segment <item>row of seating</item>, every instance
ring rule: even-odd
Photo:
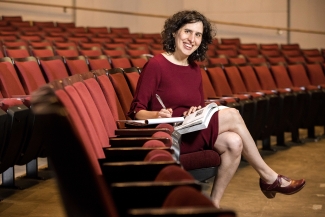
[[[289,65],[279,64],[275,65],[263,64],[252,65],[254,64],[208,66],[201,68],[202,76],[204,84],[204,92],[207,99],[217,98],[221,96],[227,96],[236,98],[240,102],[245,99],[266,98],[267,104],[264,114],[260,120],[255,117],[253,120],[248,118],[243,112],[242,115],[254,139],[267,139],[270,135],[277,135],[277,145],[284,145],[284,132],[288,131],[292,133],[292,141],[299,142],[298,128],[308,128],[308,137],[315,138],[314,131],[314,125],[324,126],[324,91],[323,87],[325,82],[324,69],[320,63],[312,64],[295,64]],[[269,148],[269,141],[265,140],[266,143],[264,148]]]
[[[48,57],[57,55],[62,56],[69,57],[73,57],[81,55],[88,56],[94,56],[107,55],[113,57],[123,56],[127,55],[133,57],[138,57],[142,55],[153,56],[162,53],[163,51],[162,49],[150,48],[142,44],[132,44],[135,46],[132,48],[125,48],[123,44],[110,44],[102,48],[99,44],[96,47],[94,42],[92,47],[85,47],[69,46],[65,47],[49,46],[36,47],[28,46],[30,47],[23,46],[11,47],[7,46],[3,46],[3,53],[0,49],[0,58],[5,56],[15,58],[22,58],[31,56],[42,57]]]
[[[111,82],[107,76],[105,71],[96,71],[98,82],[93,78],[93,73],[81,75],[90,79],[73,83],[73,80],[82,78],[80,74],[58,81],[53,81],[50,85],[57,87],[56,95],[65,106],[69,113],[69,122],[73,127],[73,131],[66,131],[67,127],[66,116],[64,114],[64,125],[57,125],[58,122],[47,119],[50,117],[44,117],[44,112],[40,111],[48,100],[54,102],[52,96],[44,93],[44,89],[39,90],[42,94],[38,96],[43,100],[34,102],[31,107],[35,110],[40,112],[35,116],[35,120],[42,120],[38,123],[43,127],[33,128],[33,132],[37,135],[41,142],[51,151],[46,153],[53,154],[53,162],[59,178],[59,182],[63,193],[66,196],[64,200],[70,205],[67,208],[68,212],[79,213],[80,207],[86,208],[81,212],[88,212],[87,207],[96,213],[104,212],[102,207],[106,207],[109,201],[101,201],[99,191],[93,197],[89,197],[89,191],[80,191],[80,189],[90,189],[92,193],[94,188],[89,188],[94,182],[98,184],[98,180],[102,180],[102,170],[106,181],[110,186],[104,187],[107,185],[102,183],[100,190],[101,193],[109,192],[102,189],[108,188],[113,190],[112,195],[116,208],[111,205],[111,209],[116,209],[121,216],[124,216],[126,211],[131,208],[142,207],[150,207],[150,205],[157,207],[161,206],[168,193],[167,189],[175,188],[179,186],[188,185],[188,181],[179,183],[166,183],[169,187],[165,188],[166,182],[162,183],[158,177],[157,172],[150,172],[149,168],[158,164],[160,168],[175,165],[179,171],[180,165],[176,162],[171,160],[170,155],[165,152],[160,152],[156,155],[151,153],[148,158],[143,164],[147,166],[135,168],[139,163],[121,162],[122,156],[125,158],[127,152],[117,156],[118,150],[118,145],[122,141],[127,142],[126,146],[138,144],[134,138],[116,138],[117,132],[121,133],[123,130],[117,131],[113,115],[126,114],[116,111],[119,109],[112,109],[116,112],[111,114],[108,105],[104,106],[107,97],[112,96],[109,101],[111,106],[117,107],[117,101],[113,94],[114,90]],[[189,198],[197,200],[202,201],[207,207],[198,211],[212,213],[222,216],[234,216],[234,212],[221,212],[213,208],[213,204],[207,198],[196,191],[194,195],[185,197],[187,202]],[[18,78],[11,78],[10,86],[6,81],[12,75],[8,69],[11,65],[7,62],[3,62],[0,67],[1,71],[7,73],[1,79],[2,84],[6,84],[5,89],[9,86],[13,89]],[[138,195],[137,191],[141,191],[143,196],[145,193],[143,184],[146,184],[148,202],[141,201],[140,203],[135,203],[135,200]],[[150,181],[154,181],[155,176],[156,178],[155,182],[147,186],[149,180],[145,183],[134,184],[134,180],[140,177],[151,177]],[[149,196],[153,188],[156,189],[162,185],[161,191],[163,196],[157,195],[157,191],[154,199]],[[171,169],[166,169],[167,171],[171,170],[171,174],[178,174],[179,176],[171,176],[173,182],[177,181],[179,177],[182,173]],[[44,106],[51,111],[59,111],[61,115],[65,112],[58,107]],[[87,204],[72,206],[71,203],[79,202],[77,198],[87,200]],[[108,162],[102,164],[102,169],[98,167],[99,165],[98,159],[107,159],[106,155],[110,156]],[[167,162],[161,160],[156,163],[151,162],[158,157],[159,160],[162,157],[169,157]],[[86,157],[77,155],[83,152],[83,148],[87,148]],[[189,185],[199,187],[192,177]],[[193,206],[202,205],[202,202],[195,202],[192,204],[186,204]],[[170,143],[170,136],[162,139],[164,139],[166,144]],[[106,206],[100,206],[98,211],[90,207],[97,207],[104,203]],[[69,101],[65,94],[69,94],[73,102]],[[95,156],[90,163],[90,168],[87,159]],[[71,176],[67,176],[66,172],[64,172],[63,168],[68,170]],[[79,136],[75,137],[72,133],[77,131]],[[17,153],[18,150],[11,149],[11,153]],[[87,113],[81,107],[86,105]],[[131,185],[125,184],[125,182],[133,181]],[[127,196],[121,193],[127,189]],[[80,103],[75,108],[70,105]],[[139,176],[140,171],[146,172],[143,175]],[[86,174],[87,180],[91,180],[92,184],[84,179]],[[216,166],[216,157],[212,165]],[[182,204],[178,201],[174,207]],[[25,151],[32,147],[25,146]],[[130,193],[134,187],[136,192]],[[185,191],[193,191],[191,187]],[[53,120],[63,120],[58,117]],[[80,104],[81,100],[85,100],[83,104]],[[82,141],[75,141],[81,137]],[[82,146],[83,143],[91,146]],[[137,185],[143,186],[140,188],[136,188]],[[138,157],[141,155],[137,154],[133,157]],[[103,86],[98,86],[100,81]],[[126,158],[131,161],[131,156]],[[118,186],[123,184],[123,189]],[[111,162],[114,159],[119,162]],[[70,181],[76,181],[72,185]],[[62,84],[66,85],[63,90]],[[74,195],[73,192],[80,192]],[[117,77],[114,81],[122,77]],[[92,97],[94,101],[89,101]],[[86,127],[82,132],[82,127]],[[105,96],[103,91],[106,89]],[[35,69],[35,65],[31,68]],[[131,172],[137,171],[135,174]],[[95,172],[95,176],[91,176]],[[179,189],[176,191],[184,191]],[[186,210],[191,212],[194,210]],[[200,159],[205,159],[201,156]],[[170,202],[170,199],[165,200]],[[118,172],[113,171],[118,170]]]

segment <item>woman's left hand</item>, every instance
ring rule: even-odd
[[[201,108],[200,104],[199,106],[192,106],[189,110],[184,112],[183,115],[186,116],[190,114],[195,112],[197,110],[201,109]]]

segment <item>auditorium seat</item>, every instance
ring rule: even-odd
[[[81,42],[89,42],[89,38],[85,36],[67,36],[66,39],[68,41],[72,41],[76,43],[77,44]]]
[[[259,55],[255,57],[247,56],[246,56],[248,63],[254,64],[258,64],[267,63],[267,62],[266,58],[262,55]]]
[[[91,37],[90,40],[90,42],[103,44],[104,43],[111,43],[112,41],[113,40],[107,37]]]
[[[55,27],[55,25],[53,21],[33,21],[33,26],[37,26],[42,28],[47,27]]]
[[[325,63],[325,57],[321,56],[305,56],[306,59],[308,63]]]
[[[79,47],[78,51],[79,50],[80,55],[87,56],[99,56],[103,54],[101,48],[95,46],[93,47],[86,47],[88,48],[84,47],[83,48]]]
[[[58,22],[57,20],[56,25],[58,27],[60,27],[64,29],[71,27],[75,27],[75,23],[73,22]]]
[[[225,44],[226,46],[226,44],[239,46],[241,43],[240,38],[220,38],[221,44]]]
[[[282,56],[280,51],[276,49],[260,49],[260,53],[265,56],[268,57],[273,57]]]
[[[93,33],[109,33],[108,30],[108,28],[106,27],[100,27],[88,26],[87,28],[88,32]]]
[[[118,48],[103,48],[103,53],[108,56],[111,57],[116,57],[126,55],[126,53],[125,49],[117,47]]]
[[[52,43],[46,40],[42,40],[40,41],[30,41],[29,44],[30,46],[35,47],[41,47],[52,46]]]
[[[245,123],[249,131],[252,132],[253,129],[252,126],[254,118],[254,102],[247,95],[243,94],[234,94],[231,89],[221,65],[217,66],[210,66],[206,68],[205,72],[201,69],[201,73],[208,73],[207,74],[209,79],[216,95],[220,97],[226,97],[235,99],[238,105],[240,106],[236,106],[242,116]],[[254,136],[257,133],[253,133]],[[204,82],[204,76],[203,78],[202,76],[203,80]]]
[[[267,107],[265,118],[265,125],[260,129],[262,133],[261,138],[264,138],[263,142],[267,144],[263,144],[265,148],[271,146],[270,142],[270,136],[274,131],[278,124],[285,124],[282,119],[278,123],[276,122],[277,118],[282,116],[282,110],[280,110],[280,97],[271,89],[263,89],[260,84],[252,66],[250,65],[238,65],[238,68],[245,86],[249,92],[260,92],[264,94],[264,96],[267,100]]]
[[[105,69],[110,69],[112,68],[110,62],[109,57],[105,55],[100,55],[98,56],[87,56],[86,59],[89,65],[90,70]]]
[[[280,46],[276,43],[260,43],[259,46],[260,46],[260,50],[279,50],[280,48]]]
[[[89,48],[96,47],[100,49],[102,47],[101,43],[97,42],[80,42],[79,45],[80,48]]]
[[[280,49],[283,50],[300,50],[300,45],[297,43],[293,43],[291,44],[280,44]]]
[[[249,49],[251,48],[246,49],[240,48],[239,50],[238,48],[238,53],[249,57],[256,57],[261,54],[259,52],[258,49]]]
[[[253,124],[252,137],[256,139],[262,139],[263,141],[263,138],[261,138],[262,134],[261,128],[262,130],[269,123],[265,123],[265,118],[267,114],[266,112],[267,110],[267,100],[261,93],[255,92],[249,92],[246,87],[240,75],[240,73],[237,67],[233,66],[226,66],[225,68],[224,66],[224,71],[228,80],[229,85],[233,93],[238,94],[242,93],[246,93],[253,100],[255,104],[254,114],[254,118],[255,124]],[[267,146],[266,149],[268,148]]]
[[[297,95],[289,89],[283,88],[278,88],[267,64],[266,63],[262,64],[257,64],[253,66],[253,67],[262,89],[272,90],[278,94],[280,98],[280,104],[279,109],[281,112],[276,119],[276,126],[278,126],[274,129],[274,133],[277,138],[277,145],[284,145],[285,141],[284,132],[291,132],[291,137],[293,142],[299,142],[299,122],[302,118],[303,112],[303,107],[299,107],[299,101]]]
[[[6,133],[5,137],[5,141],[3,145],[0,149],[1,152],[0,157],[1,158],[0,173],[4,173],[2,175],[3,181],[2,185],[8,187],[14,187],[15,183],[14,182],[14,172],[13,167],[23,152],[24,148],[27,144],[26,138],[29,127],[32,126],[31,120],[29,118],[31,113],[28,107],[24,104],[25,98],[27,98],[26,94],[20,82],[17,74],[11,62],[10,58],[0,58],[0,69],[1,95],[6,98],[13,98],[11,99],[2,99],[0,105],[1,109],[8,113],[7,124],[7,131],[1,133]]]
[[[239,56],[228,57],[229,63],[232,64],[238,65],[242,64],[246,64],[247,62],[247,61],[244,55],[237,55]]]
[[[305,116],[308,121],[306,121],[304,126],[308,128],[309,126],[310,130],[312,130],[314,125],[315,126],[318,122],[318,114],[323,114],[321,117],[324,117],[324,110],[323,105],[325,100],[325,96],[323,90],[322,92],[321,87],[314,85],[311,84],[308,77],[307,72],[303,64],[292,64],[287,66],[289,75],[294,86],[299,87],[303,87],[305,90],[309,95],[309,100],[307,103],[309,109]],[[324,122],[320,125],[324,126]]]
[[[32,56],[31,57],[23,58],[15,58],[13,59],[14,65],[17,69],[18,74],[25,91],[26,94],[29,95],[34,91],[40,87],[46,84],[46,82],[36,58]]]
[[[88,65],[84,56],[76,56],[74,57],[64,57],[63,60],[67,68],[69,74],[72,75],[85,73],[89,71],[89,69]]]
[[[2,40],[2,44],[5,46],[9,47],[13,47],[26,46],[27,48],[28,44],[26,41],[22,40],[18,39],[20,40]]]
[[[107,72],[109,77],[111,81],[115,91],[118,97],[120,103],[123,110],[124,114],[127,114],[130,108],[131,103],[133,99],[133,97],[131,91],[123,74],[123,69],[121,68],[129,68],[132,66],[130,65],[129,67],[113,68],[108,70]]]
[[[10,22],[13,21],[19,21],[17,22],[21,21],[19,22],[23,21],[22,16],[10,16],[2,15],[1,18],[2,16],[2,20]]]
[[[72,46],[67,46],[69,47],[54,47],[54,54],[57,55],[64,57],[74,57],[79,56],[79,53],[76,47]]]
[[[77,45],[76,42],[72,41],[54,41],[53,44],[54,47],[59,48],[71,47],[75,47],[76,49]]]
[[[52,57],[44,57],[38,58],[38,61],[43,72],[46,81],[49,82],[50,82],[57,79],[61,79],[69,76],[68,72],[64,64],[63,60],[61,56],[54,56]]]
[[[309,108],[308,103],[310,99],[308,92],[305,91],[302,87],[298,87],[294,86],[289,76],[288,72],[284,64],[280,64],[278,65],[271,65],[271,69],[272,75],[278,88],[287,88],[291,89],[291,91],[295,93],[296,97],[297,97],[295,107],[294,111],[300,112],[297,108],[302,108],[302,114],[302,118],[297,121],[299,121],[298,125],[301,129],[301,127],[308,128],[308,137],[314,138],[312,137],[316,136],[314,134],[314,127],[312,124],[313,118],[310,117],[316,115],[308,112]],[[298,132],[295,134],[298,135]]]
[[[216,56],[212,56],[208,57],[208,65],[228,65],[229,63],[229,61],[226,55],[218,55]]]
[[[54,56],[54,52],[52,46],[30,46],[30,54],[31,52],[32,56],[39,57],[47,57]]]
[[[297,49],[289,49],[287,50],[281,50],[282,55],[290,57],[293,56],[298,56],[302,55],[302,53],[300,49],[299,50]]]
[[[313,85],[318,86],[320,89],[321,87],[322,92],[325,92],[325,78],[324,71],[321,66],[320,64],[316,63],[314,64],[306,64],[306,67],[309,80],[312,86]],[[319,112],[317,120],[317,124],[320,125],[324,125],[325,121],[324,119],[325,117],[323,114],[323,112]],[[322,101],[321,106],[320,111],[324,111],[324,105],[325,107],[324,99],[323,102]]]
[[[138,80],[140,76],[140,74],[139,69],[135,67],[130,67],[132,68],[125,68],[123,69],[123,73],[127,82],[129,87],[132,94],[132,96],[134,96],[136,89]]]
[[[115,33],[119,35],[122,34],[129,34],[130,32],[129,28],[127,27],[111,27],[109,28],[111,33]]]
[[[36,35],[36,34],[34,35],[21,35],[19,36],[20,40],[29,41],[38,41],[43,40],[43,37],[39,36],[41,35]]]
[[[42,120],[36,118],[32,112],[29,117],[31,123],[29,128],[28,126],[25,141],[25,145],[21,152],[19,159],[16,161],[16,165],[23,165],[27,164],[27,176],[36,178],[38,171],[37,161],[37,157],[47,157],[46,145],[42,143],[42,135],[41,131],[44,126]],[[29,57],[27,58],[19,58],[13,59],[14,64],[26,94],[30,95],[34,91],[35,91],[46,83],[36,58],[34,57]]]
[[[34,109],[39,112],[39,114],[52,123],[48,130],[49,135],[48,139],[51,150],[51,158],[53,161],[54,167],[59,183],[62,199],[70,206],[65,206],[69,216],[78,216],[86,214],[100,216],[119,216],[113,196],[110,192],[111,187],[106,184],[96,160],[87,149],[86,140],[80,139],[76,130],[76,125],[72,123],[64,116],[62,116],[63,109],[57,102],[50,101],[45,97],[40,94],[39,98],[43,98],[42,102],[35,105],[44,105],[44,102],[51,103],[51,102],[56,109],[48,109],[50,106],[41,107],[39,106]],[[70,154],[72,152],[79,157],[73,159]],[[197,192],[195,198],[197,202],[199,193],[199,191]],[[74,181],[79,179],[79,176],[82,180],[76,183]],[[61,134],[60,138],[65,138],[63,141],[57,136]],[[191,210],[196,206],[192,203]],[[187,193],[192,190],[185,189]],[[88,179],[82,179],[86,175]],[[187,194],[186,201],[190,197]],[[167,204],[166,203],[165,207],[172,206]],[[68,176],[66,175],[66,171],[69,171]],[[144,203],[142,208],[147,207]],[[210,210],[207,206],[204,208]],[[79,189],[87,189],[81,191]],[[211,203],[207,203],[211,205],[208,205],[212,207]],[[136,209],[132,211],[136,213]],[[61,111],[61,113],[54,111]]]
[[[259,48],[258,44],[254,43],[242,43],[238,45],[238,49],[251,50],[257,50],[258,52]]]
[[[128,68],[132,67],[131,63],[128,57],[126,56],[114,57],[116,56],[111,56],[111,60],[112,68]]]
[[[152,56],[153,55],[147,56],[149,55],[141,55],[139,56],[133,56],[129,57],[130,62],[133,67],[138,67],[136,68],[142,69],[144,66]]]

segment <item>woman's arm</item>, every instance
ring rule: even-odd
[[[162,109],[159,111],[153,111],[141,110],[136,113],[135,116],[136,119],[146,119],[163,118],[168,118],[172,117],[172,114],[173,112],[171,108],[166,108],[168,109]]]

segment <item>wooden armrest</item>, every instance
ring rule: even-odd
[[[184,217],[236,217],[236,213],[234,211],[228,210],[223,210],[211,207],[182,207],[178,208],[150,208],[136,209],[132,209],[128,210],[127,216],[131,217],[132,216],[151,217],[155,216],[158,217],[173,217],[177,216]]]
[[[161,141],[165,144],[171,144],[172,140],[171,142],[170,139],[165,137],[126,137],[122,138],[114,137],[110,137],[109,140],[111,146],[114,147],[140,147],[146,142],[150,140],[157,140]]]
[[[131,129],[125,128],[127,129],[119,129],[115,130],[115,135],[119,137],[134,136],[152,136],[154,133],[159,132],[165,132],[169,134],[171,134],[170,130],[167,128],[135,128]]]
[[[195,180],[191,181],[187,181],[179,181],[167,182],[169,181],[161,182],[155,182],[157,181],[149,182],[143,182],[113,183],[111,186],[111,192],[116,205],[118,210],[121,214],[121,216],[125,216],[126,211],[131,208],[152,208],[161,207],[166,198],[171,191],[177,187],[183,186],[187,186],[192,187],[200,191],[202,190],[202,184]],[[139,201],[139,195],[141,195],[141,199]]]
[[[174,154],[174,150],[169,147],[155,147],[151,148],[143,147],[124,147],[120,148],[104,148],[105,158],[104,162],[112,162],[131,161],[140,161],[144,159],[145,157],[150,151],[159,149],[160,150],[165,150],[172,154]]]
[[[101,166],[103,174],[105,178],[108,183],[123,182],[146,181],[153,181],[160,171],[165,167],[169,165],[174,165],[181,166],[180,162],[174,161],[155,161],[151,162],[143,161],[133,161],[129,162],[116,162],[102,163]]]

